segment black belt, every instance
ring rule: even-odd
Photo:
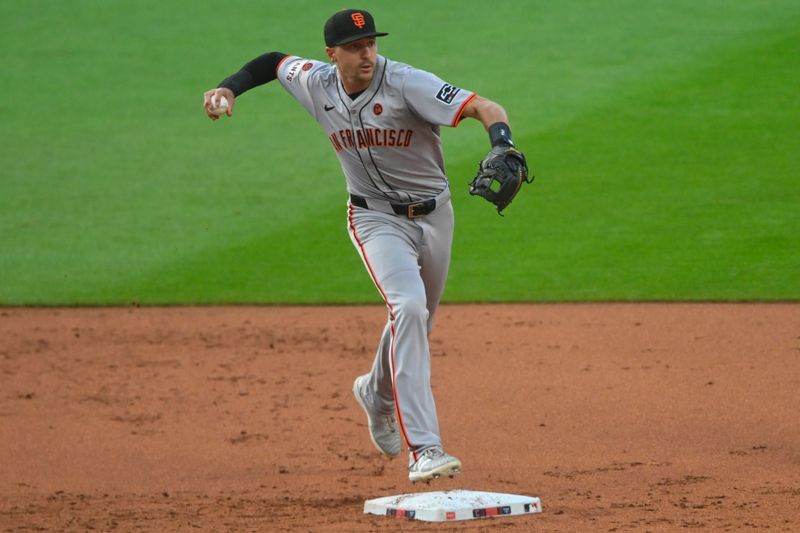
[[[388,202],[395,214],[406,216],[411,219],[420,217],[428,214],[432,212],[436,209],[436,199],[432,198],[423,201],[404,204],[397,204]],[[352,205],[363,208],[370,209],[366,198],[350,194],[350,198]]]

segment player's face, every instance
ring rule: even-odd
[[[377,44],[375,38],[366,38],[326,49],[330,60],[336,64],[347,90],[362,90],[369,86],[372,79],[377,58]]]

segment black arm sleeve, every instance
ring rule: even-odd
[[[277,78],[277,67],[281,60],[288,55],[280,52],[271,52],[262,55],[252,60],[246,64],[236,73],[228,77],[217,86],[223,88],[228,88],[237,96],[253,88],[267,83]]]

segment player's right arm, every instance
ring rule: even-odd
[[[204,93],[204,110],[213,121],[219,118],[211,112],[211,98],[218,94],[226,97],[229,103],[227,115],[232,116],[235,97],[253,88],[267,83],[276,79],[278,65],[287,55],[280,52],[271,52],[262,55],[248,62],[237,72],[223,80],[217,87]]]

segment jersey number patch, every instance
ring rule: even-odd
[[[439,101],[440,100],[445,103],[450,104],[461,89],[448,84],[444,84],[440,89],[436,97]]]

